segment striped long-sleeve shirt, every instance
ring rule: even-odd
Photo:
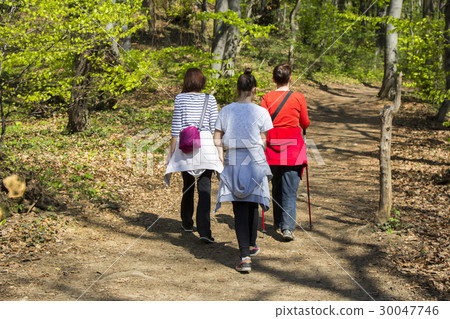
[[[189,126],[197,126],[200,120],[205,99],[205,94],[191,93],[181,93],[176,96],[172,122],[171,136],[175,137],[180,135],[181,130]],[[215,127],[215,123],[218,115],[217,103],[215,97],[210,94],[203,122],[200,130],[209,130],[213,135]]]

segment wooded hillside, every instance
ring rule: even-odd
[[[169,256],[175,265],[184,264],[177,257],[209,260],[206,267],[218,272],[211,279],[212,286],[229,281],[226,265],[231,253],[222,256],[211,250],[203,255],[194,244],[185,244],[178,236],[178,196],[181,180],[175,180],[173,189],[163,189],[164,159],[169,140],[174,98],[180,92],[184,73],[188,68],[199,67],[208,78],[205,91],[214,94],[220,107],[234,101],[237,77],[249,66],[258,80],[257,104],[263,95],[274,89],[271,72],[276,65],[289,62],[294,70],[292,88],[305,94],[312,124],[308,136],[325,159],[326,166],[312,164],[311,196],[316,227],[312,234],[355,273],[360,280],[367,280],[372,295],[387,300],[447,300],[450,295],[450,153],[449,112],[450,98],[450,1],[424,0],[240,0],[0,0],[0,178],[7,179],[0,192],[0,272],[8,275],[0,278],[0,299],[17,300],[26,285],[11,274],[20,274],[35,285],[29,292],[30,299],[43,300],[77,299],[95,276],[115,260],[103,258],[95,268],[76,269],[66,265],[91,262],[77,257],[102,258],[113,248],[117,256],[164,212],[170,215],[163,217],[159,232],[148,236],[155,244],[156,265],[165,263],[162,257],[171,245],[180,250]],[[266,258],[266,274],[273,274],[273,287],[288,284],[317,299],[366,300],[367,296],[346,288],[339,288],[341,281],[326,280],[327,270],[316,281],[312,270],[304,275],[311,281],[308,285],[291,276],[304,261],[303,246],[298,243],[287,251],[293,268],[280,275],[270,259]],[[379,198],[379,170],[380,114],[385,104],[391,104],[397,93],[401,95],[401,105],[392,123],[392,210],[382,223],[375,222]],[[126,297],[119,293],[102,295],[98,300],[142,300],[155,298],[161,300],[206,300],[200,288],[190,295],[175,290],[188,284],[177,282],[164,287],[174,292]],[[57,288],[54,296],[51,284],[40,292],[41,281],[32,274],[38,264],[52,281],[67,280],[67,285],[78,285],[75,290]],[[227,235],[233,227],[227,214],[214,221],[226,252],[231,252]],[[277,300],[277,294],[258,294],[249,297],[258,300]],[[269,251],[276,255],[279,242],[266,242]],[[312,253],[311,269],[325,257]],[[401,71],[403,75],[403,84],[399,93],[396,82]],[[355,247],[356,257],[343,254],[348,247]],[[387,277],[396,288],[388,289],[382,283]],[[298,202],[303,206],[305,190],[300,190]],[[183,275],[166,276],[158,285]],[[213,295],[230,301],[233,295]],[[284,299],[297,300],[296,295],[286,294]],[[353,270],[352,261],[357,259],[359,264]],[[333,236],[340,240],[332,244]],[[245,300],[244,294],[235,299]]]

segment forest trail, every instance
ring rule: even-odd
[[[379,114],[383,103],[376,98],[377,89],[354,85],[324,87],[301,86],[299,90],[305,94],[312,123],[307,136],[308,144],[317,146],[317,152],[309,151],[310,161],[309,169],[312,211],[313,231],[305,231],[299,226],[295,232],[296,240],[283,243],[281,235],[272,230],[272,211],[266,212],[266,236],[259,232],[257,241],[262,253],[253,258],[253,271],[249,274],[240,274],[234,270],[238,255],[231,205],[226,204],[213,216],[212,229],[216,244],[205,245],[199,242],[198,234],[181,233],[179,213],[181,186],[179,173],[173,176],[171,188],[164,189],[161,169],[153,177],[129,175],[128,179],[118,178],[122,200],[120,210],[100,209],[94,203],[68,206],[77,215],[75,226],[67,228],[61,241],[36,260],[13,262],[7,280],[3,280],[1,291],[5,300],[340,300],[421,300],[430,298],[412,279],[402,276],[384,259],[386,243],[392,235],[373,231],[370,221],[378,205],[378,162]],[[306,181],[302,181],[298,193],[298,224],[308,229],[308,216],[306,192]],[[218,184],[217,179],[213,179],[213,207]]]

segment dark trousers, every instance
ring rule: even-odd
[[[241,258],[250,256],[250,246],[255,246],[256,244],[258,221],[259,214],[258,213],[258,204],[253,202],[247,202],[233,201],[233,210],[235,217],[235,229],[237,237],[240,253]]]
[[[197,180],[198,203],[197,207],[196,220],[197,230],[201,238],[202,237],[210,237],[211,235],[210,221],[211,199],[211,182],[212,170],[206,170]],[[182,172],[183,184],[183,194],[181,204],[181,214],[182,224],[185,229],[189,229],[193,228],[194,199],[195,183],[195,178],[190,174],[186,172]]]
[[[279,166],[273,165],[271,169],[273,175],[272,182],[272,195],[273,205],[274,223],[276,227],[280,227],[283,230],[287,230],[294,231],[296,224],[296,212],[297,192],[300,180],[298,167],[294,166]]]

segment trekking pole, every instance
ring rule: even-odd
[[[263,238],[266,232],[265,225],[265,220],[264,215],[265,213],[263,209],[262,210],[262,225],[263,231],[262,229],[263,236]]]
[[[309,179],[308,170],[308,163],[306,163],[306,168],[307,186],[308,206],[309,210],[309,227],[310,231],[311,231],[313,227],[312,224],[311,212],[310,197]],[[306,147],[307,147],[306,142],[306,129],[303,130],[303,135],[305,146]]]

